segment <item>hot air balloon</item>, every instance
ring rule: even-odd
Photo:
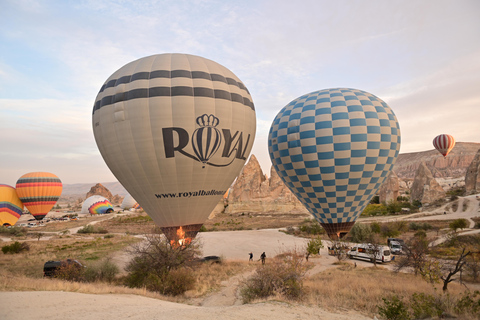
[[[16,192],[15,188],[5,184],[0,184],[0,226],[13,226],[18,220],[22,214],[23,204],[19,198]]]
[[[161,54],[142,58],[125,65],[108,78],[95,99],[92,118],[94,135],[100,152],[108,166],[118,180],[162,230],[172,244],[190,241],[197,233],[202,225],[242,168],[251,150],[255,136],[256,122],[254,104],[246,87],[231,71],[216,62],[197,56],[185,54]]]
[[[400,131],[398,122],[393,112],[387,104],[377,97],[364,91],[353,89],[336,88],[317,91],[302,96],[292,101],[279,112],[271,126],[268,139],[269,154],[273,165],[279,176],[300,201],[324,228],[331,239],[338,239],[347,234],[358,217],[390,173],[398,155],[400,147]]]
[[[38,220],[42,220],[56,203],[62,192],[62,181],[54,174],[46,172],[31,172],[33,173],[28,173],[19,178],[16,184],[16,190],[20,199],[37,221]]]
[[[114,209],[112,205],[109,200],[102,196],[98,195],[95,195],[88,198],[83,202],[81,212],[83,214],[103,214],[110,213],[114,211]]]
[[[443,134],[436,136],[433,141],[433,145],[445,158],[449,153],[454,147],[455,145],[455,139],[450,135],[446,134]]]
[[[137,204],[136,200],[129,194],[127,194],[124,198],[120,207],[122,208],[120,209],[125,209],[127,210],[133,208],[134,208],[135,204]]]

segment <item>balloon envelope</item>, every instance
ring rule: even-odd
[[[102,196],[96,195],[95,195],[88,198],[83,202],[81,212],[83,214],[101,214],[110,213],[114,211],[114,209],[112,205],[109,200]]]
[[[443,134],[436,136],[433,141],[433,144],[436,149],[445,157],[447,156],[450,151],[454,148],[455,144],[455,139],[450,135],[446,134]]]
[[[18,220],[22,214],[23,204],[19,198],[16,192],[15,188],[5,184],[0,184],[0,226],[13,226]]]
[[[129,194],[127,194],[124,198],[120,207],[123,209],[128,209],[126,210],[133,208],[137,203],[137,201]]]
[[[92,117],[94,135],[101,154],[112,172],[132,196],[163,230],[167,238],[176,240],[181,232],[187,232],[186,238],[193,238],[242,168],[251,150],[255,134],[256,122],[254,106],[250,94],[244,85],[231,71],[217,63],[201,57],[184,54],[162,54],[147,57],[134,61],[121,68],[108,78],[96,98]]]
[[[55,204],[59,198],[62,192],[62,184],[60,179],[54,174],[46,172],[31,172],[33,173],[28,173],[19,178],[16,184],[16,190],[20,199],[34,217],[35,219],[39,220],[43,219]]]
[[[273,165],[279,176],[302,203],[324,228],[332,239],[344,236],[351,228],[358,217],[387,177],[395,162],[400,148],[400,131],[398,122],[393,112],[385,102],[371,94],[360,90],[339,88],[316,91],[302,96],[292,101],[278,113],[271,126],[268,141],[269,152]]]

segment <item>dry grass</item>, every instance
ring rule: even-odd
[[[213,218],[206,221],[204,225],[207,231],[222,231],[245,230],[267,229],[276,228],[282,228],[290,226],[296,226],[303,222],[305,219],[310,217],[309,215],[301,214],[290,214],[246,213],[240,213],[232,214],[220,213]]]
[[[304,284],[308,292],[306,302],[329,310],[354,310],[370,316],[378,315],[378,306],[383,304],[382,298],[394,296],[410,298],[413,293],[422,293],[434,295],[441,295],[441,286],[437,284],[436,288],[422,279],[411,274],[399,273],[394,273],[381,267],[373,268],[374,267],[364,268],[359,267],[355,268],[350,264],[346,263],[338,268],[329,270],[315,275],[307,279]],[[449,287],[449,294],[452,296],[457,296],[465,291],[465,288],[456,283],[451,283]]]
[[[30,250],[19,254],[0,254],[0,270],[16,276],[26,276],[35,278],[39,278],[43,277],[43,266],[46,261],[51,260],[76,259],[87,265],[89,261],[96,261],[108,256],[117,251],[139,240],[130,236],[123,236],[117,235],[112,238],[106,239],[99,237],[84,237],[53,239],[46,241],[27,241],[30,246]],[[3,242],[2,245],[10,244],[10,242]]]
[[[215,264],[206,263],[202,264],[193,270],[195,277],[197,280],[194,290],[186,291],[185,298],[193,298],[200,297],[217,290],[221,287],[221,283],[237,275],[240,275],[254,270],[257,266],[257,265],[243,261],[227,261],[220,264]]]

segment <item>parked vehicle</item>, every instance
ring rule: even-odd
[[[58,268],[65,264],[73,264],[79,268],[83,268],[86,267],[82,265],[79,261],[70,259],[65,259],[67,260],[57,261],[47,261],[44,265],[44,277],[55,277],[55,274]]]
[[[397,241],[390,241],[389,247],[392,254],[402,254],[403,252],[401,243]]]
[[[383,263],[388,262],[392,260],[392,256],[389,247],[385,246],[379,246],[376,248],[371,244],[358,244],[353,247],[347,254],[350,259],[361,259],[368,260],[372,262],[376,259],[378,261]]]
[[[390,244],[392,241],[396,241],[396,242],[400,243],[400,244],[402,248],[405,247],[405,243],[403,239],[395,238],[388,238],[387,241],[387,245],[390,246]]]

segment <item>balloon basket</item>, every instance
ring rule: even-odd
[[[195,237],[199,231],[203,224],[194,224],[190,225],[181,226],[165,227],[160,227],[165,236],[169,241],[172,247],[186,246],[186,245],[190,244]]]

